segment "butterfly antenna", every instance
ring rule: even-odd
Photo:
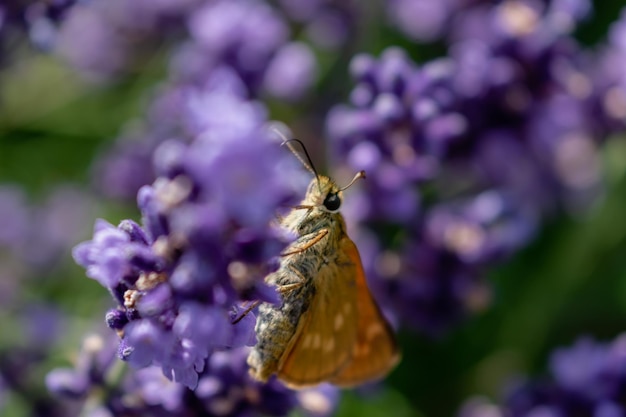
[[[362,178],[365,179],[366,177],[365,171],[361,170],[363,171],[359,171],[350,182],[349,184],[339,190],[339,191],[343,191],[352,186],[355,181]]]
[[[303,165],[308,171],[314,174],[317,180],[319,188],[321,186],[319,176],[314,166],[311,158],[304,144],[301,140],[294,138],[288,139],[283,141],[282,145],[287,145],[290,150]],[[293,148],[292,142],[296,142],[301,146],[305,156],[306,156],[306,160],[302,158],[302,156]]]
[[[308,171],[315,175],[320,191],[321,193],[321,185],[319,175],[316,170],[311,158],[303,142],[298,139],[294,138],[289,139],[285,134],[285,130],[289,131],[289,129],[283,124],[279,122],[274,122],[269,125],[269,130],[279,136],[282,140],[281,146],[286,144],[290,150],[294,155]],[[306,157],[306,161],[294,148],[291,142],[296,142],[300,144]]]

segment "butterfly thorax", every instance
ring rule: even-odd
[[[288,229],[296,234],[297,238],[285,251],[292,254],[282,259],[281,266],[299,270],[304,276],[309,277],[315,276],[324,266],[337,261],[339,253],[338,247],[343,238],[347,236],[345,223],[343,217],[339,212],[342,196],[341,190],[330,178],[321,176],[311,181],[305,198],[298,207],[282,220],[281,224]],[[319,279],[310,281],[312,286],[319,286]]]

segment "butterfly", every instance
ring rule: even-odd
[[[292,151],[315,177],[309,184],[304,200],[279,221],[282,226],[296,235],[297,239],[283,251],[278,270],[266,276],[266,283],[276,286],[283,301],[279,304],[261,303],[255,328],[257,343],[247,358],[252,377],[265,382],[274,374],[289,387],[301,388],[326,382],[345,387],[354,386],[384,377],[399,362],[400,356],[394,334],[369,291],[358,249],[347,234],[345,222],[339,211],[344,191],[358,179],[366,176],[360,171],[346,187],[341,188],[329,177],[318,175],[304,147],[309,165],[290,147]]]

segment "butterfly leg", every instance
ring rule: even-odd
[[[283,285],[276,283],[277,287],[277,291],[282,295],[298,289],[304,285],[306,278],[298,270],[291,266],[288,266],[292,276],[297,277],[297,281],[295,282],[284,284]],[[248,306],[241,314],[234,318],[231,324],[236,324],[239,322],[261,303],[261,300],[256,300],[251,303]]]
[[[239,322],[249,314],[252,310],[258,306],[261,302],[260,300],[256,300],[250,304],[244,311],[243,313],[236,317],[231,322],[233,325],[238,323]]]
[[[282,253],[281,256],[285,257],[288,256],[301,253],[305,251],[313,246],[322,240],[329,233],[328,229],[322,229],[316,232],[302,236],[297,240],[289,247],[287,251]]]
[[[278,292],[284,297],[287,294],[298,289],[304,285],[307,281],[307,279],[303,273],[291,264],[287,264],[284,268],[288,271],[285,273],[278,274],[275,278],[274,283],[277,287]]]
[[[296,290],[304,285],[304,283],[292,283],[294,284],[289,284],[282,286],[278,288],[278,292],[282,295],[283,295],[289,292]]]

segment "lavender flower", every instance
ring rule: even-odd
[[[265,90],[273,97],[289,101],[293,101],[303,96],[311,86],[312,82],[315,78],[316,64],[316,59],[309,47],[302,43],[298,42],[293,42],[285,45],[279,49],[270,62],[267,67],[262,84]]]
[[[288,24],[277,11],[261,0],[237,0],[207,3],[188,18],[190,41],[177,56],[175,61],[176,67],[187,77],[203,82],[214,68],[226,66],[234,70],[244,82],[250,97],[255,98],[268,93],[282,99],[298,100],[308,89],[316,77],[316,61],[310,48],[305,43],[289,42],[290,33]],[[276,86],[273,76],[288,75],[282,78],[284,86]]]
[[[6,248],[13,249],[19,246],[22,239],[28,227],[28,207],[25,194],[19,187],[3,185],[0,189],[0,248]]]
[[[520,0],[501,2],[495,8],[493,3],[481,0],[446,0],[442,1],[430,0],[393,0],[386,3],[387,12],[392,26],[414,41],[429,42],[445,38],[455,40],[462,39],[466,34],[481,32],[486,33],[498,26],[506,32],[510,29],[525,31],[530,30],[540,19],[548,24],[543,28],[562,33],[571,33],[577,24],[591,14],[591,2],[587,0],[534,1]],[[497,21],[495,26],[488,27],[484,25],[486,16],[490,18],[507,20],[502,27]]]
[[[212,4],[207,4],[190,18],[189,27],[192,38],[212,57],[220,57],[230,63],[233,67],[252,72],[264,67],[272,52],[287,40],[288,29],[284,21],[266,4],[260,1],[245,0],[232,2],[219,1]]]
[[[608,123],[599,128],[597,119],[592,118],[595,97],[586,56],[569,36],[575,22],[587,12],[582,3],[536,4],[519,0],[475,7],[476,15],[460,20],[456,30],[462,40],[451,46],[449,56],[416,66],[400,48],[388,48],[378,59],[361,54],[352,59],[351,72],[357,83],[350,96],[350,105],[337,105],[328,115],[327,130],[340,157],[353,170],[366,170],[369,177],[352,218],[377,230],[383,225],[397,231],[385,237],[382,245],[391,249],[383,255],[369,257],[368,273],[381,296],[408,323],[434,331],[487,301],[485,289],[479,278],[486,267],[525,245],[533,236],[542,216],[549,216],[563,208],[574,211],[583,209],[602,192],[597,146],[611,128]],[[524,15],[524,22],[513,19]],[[407,303],[394,302],[398,297]]]
[[[581,338],[572,347],[556,349],[550,357],[550,377],[540,380],[528,380],[514,384],[506,395],[501,405],[494,405],[483,399],[473,399],[466,402],[458,415],[465,417],[481,417],[503,415],[514,417],[531,415],[564,416],[578,415],[587,416],[614,416],[623,415],[625,411],[623,401],[626,357],[624,349],[626,345],[626,336],[622,335],[608,343],[600,343],[588,338]]]
[[[129,3],[122,0],[94,0],[71,8],[55,36],[54,49],[56,53],[89,79],[98,81],[116,78],[129,72],[141,64],[141,58],[152,54],[158,42],[174,38],[178,39],[182,51],[173,53],[177,57],[173,67],[178,67],[185,77],[203,77],[215,66],[226,64],[236,69],[249,86],[255,91],[275,92],[275,88],[263,88],[263,75],[268,68],[285,71],[284,61],[288,55],[292,60],[289,64],[292,84],[300,87],[290,91],[285,88],[278,94],[281,98],[288,94],[291,99],[299,97],[311,85],[315,75],[315,62],[308,47],[302,43],[296,51],[288,42],[289,28],[282,16],[263,0],[210,1],[190,0],[175,2],[159,2],[141,1]],[[134,20],[127,16],[138,16]],[[83,36],[75,36],[79,31]]]
[[[591,69],[592,88],[598,93],[593,95],[593,110],[594,120],[598,120],[597,129],[604,134],[610,134],[624,129],[626,116],[626,79],[623,72],[619,70],[626,62],[626,11],[622,10],[621,17],[609,27],[608,43],[600,49],[597,59],[597,64]]]
[[[431,41],[441,37],[450,29],[449,26],[455,12],[463,10],[462,1],[450,0],[439,1],[425,0],[393,0],[388,2],[387,7],[387,12],[393,26],[412,39],[420,41]]]
[[[283,386],[275,380],[267,384],[262,384],[252,381],[247,375],[248,367],[245,361],[248,351],[243,349],[233,352],[220,352],[212,356],[208,364],[208,376],[201,379],[195,392],[201,402],[205,403],[208,410],[215,415],[238,415],[252,405],[256,405],[262,413],[270,415],[287,415],[291,409],[297,405],[297,400],[293,392]]]
[[[70,248],[88,235],[93,214],[98,214],[97,201],[91,193],[69,184],[59,184],[49,194],[44,202],[31,211],[30,229],[25,246],[21,248],[22,258],[30,264],[39,268],[44,268],[59,264],[59,258],[66,259],[70,254]]]
[[[115,359],[114,351],[110,346],[106,346],[105,341],[101,338],[95,335],[90,335],[85,338],[80,354],[74,368],[58,368],[49,373],[46,377],[46,385],[51,392],[57,395],[76,399],[86,397],[93,385],[102,385],[106,379],[106,375]]]
[[[132,371],[123,376],[115,363],[115,348],[106,344],[99,336],[89,336],[85,341],[82,351],[74,368],[58,368],[47,375],[46,382],[48,387],[58,398],[83,400],[83,413],[110,415],[144,415],[167,416],[172,414],[190,416],[214,415],[219,416],[238,416],[261,415],[283,416],[295,409],[299,409],[313,416],[329,416],[336,407],[337,390],[325,385],[296,393],[274,380],[266,384],[250,379],[246,359],[249,349],[239,348],[215,353],[208,359],[205,369],[200,373],[197,387],[193,391],[164,377],[161,370],[154,366]],[[114,384],[119,389],[108,389]]]
[[[42,383],[39,378],[51,353],[60,345],[68,317],[62,314],[55,305],[36,302],[26,300],[24,288],[19,288],[8,302],[3,304],[0,313],[5,317],[12,317],[4,324],[2,338],[3,342],[2,355],[0,362],[0,395],[9,405],[7,413],[12,409],[11,404],[17,401],[27,400],[28,408],[33,416],[49,416],[54,417],[68,415],[69,409],[62,404],[55,402],[50,396],[46,394]],[[0,403],[0,410],[4,407]]]
[[[109,326],[124,332],[119,349],[120,357],[138,368],[154,364],[160,366],[167,377],[194,388],[214,349],[231,348],[255,343],[252,332],[254,320],[252,313],[236,326],[231,325],[238,301],[259,299],[274,302],[278,295],[262,282],[269,270],[268,261],[282,250],[286,242],[278,231],[269,226],[278,209],[295,200],[302,173],[296,167],[294,158],[281,149],[265,127],[265,111],[260,104],[244,100],[210,85],[201,93],[190,89],[186,102],[189,106],[188,124],[196,139],[188,143],[172,140],[163,143],[155,153],[155,166],[159,176],[152,186],[143,187],[137,196],[143,219],[143,228],[131,221],[124,221],[116,228],[103,221],[96,222],[93,239],[76,247],[74,254],[76,261],[87,268],[87,275],[109,289],[119,305],[106,316]]]
[[[127,66],[131,56],[131,51],[120,31],[107,20],[105,10],[98,10],[98,3],[77,6],[71,12],[57,35],[55,46],[56,53],[67,61],[70,65],[83,73],[87,79],[99,80],[120,72]]]
[[[50,268],[60,264],[59,258],[69,253],[70,248],[87,235],[88,226],[91,217],[94,213],[94,198],[88,193],[72,185],[59,185],[50,191],[43,202],[39,204],[34,204],[28,200],[25,192],[17,186],[7,185],[0,187],[0,243],[0,250],[4,250],[17,260],[27,265],[33,275],[35,270]]]
[[[119,200],[132,200],[136,195],[138,190],[144,185],[151,183],[155,177],[152,165],[152,154],[160,142],[149,135],[144,135],[143,131],[135,135],[129,134],[122,134],[116,141],[113,146],[98,156],[92,169],[92,177],[93,187],[101,194],[107,197]]]
[[[0,8],[0,46],[5,37],[14,37],[18,40],[20,32],[26,32],[32,43],[36,46],[45,49],[49,47],[54,41],[57,25],[65,16],[69,9],[73,7],[77,0],[66,0],[44,1],[38,0],[27,2],[16,0],[7,0]]]
[[[361,17],[363,6],[352,0],[340,2],[325,0],[280,0],[278,3],[286,15],[294,22],[303,26],[303,31],[313,44],[324,49],[335,50],[347,44],[355,33]]]
[[[113,224],[97,219],[91,240],[74,247],[74,259],[111,294],[114,303],[105,315],[109,337],[88,336],[74,366],[51,371],[45,382],[54,400],[31,382],[67,351],[57,350],[77,324],[37,299],[66,283],[54,280],[70,247],[83,237],[85,219],[97,217],[93,197],[71,187],[56,188],[36,205],[19,186],[0,186],[0,316],[7,317],[0,358],[0,414],[11,413],[14,399],[36,416],[179,416],[328,415],[335,410],[340,392],[330,385],[293,393],[273,378],[266,385],[250,379],[245,359],[254,340],[254,311],[233,324],[252,300],[277,302],[277,293],[262,279],[276,267],[275,259],[292,237],[274,228],[276,213],[298,201],[308,181],[297,162],[268,132],[267,119],[277,115],[307,133],[334,91],[336,73],[322,73],[319,93],[311,94],[321,69],[335,68],[356,49],[380,47],[378,12],[387,12],[392,27],[410,40],[446,42],[447,56],[419,64],[408,58],[422,56],[422,49],[387,48],[379,57],[357,54],[350,67],[355,83],[347,103],[331,109],[326,123],[341,182],[345,171],[367,170],[368,180],[354,186],[342,209],[362,255],[373,292],[393,321],[435,335],[470,313],[487,308],[492,296],[484,272],[526,245],[551,215],[584,210],[603,193],[600,149],[606,136],[623,131],[626,118],[624,16],[610,30],[609,43],[595,51],[585,50],[571,37],[578,23],[592,13],[589,0],[392,0],[371,6],[352,1],[320,0],[5,0],[0,7],[0,60],[11,60],[11,47],[26,54],[20,36],[27,33],[31,43],[55,54],[88,80],[151,81],[154,67],[168,72],[154,90],[142,120],[131,122],[92,170],[94,184],[109,197],[136,198],[141,218]],[[572,348],[555,351],[550,364],[551,378],[517,383],[500,406],[479,398],[465,405],[464,416],[581,415],[604,417],[624,414],[622,386],[624,336],[607,346],[584,338]],[[44,132],[61,108],[35,123]],[[31,132],[2,119],[0,130]]]
[[[454,40],[459,40],[467,37],[485,40],[495,31],[502,39],[524,37],[531,44],[540,45],[556,36],[568,35],[572,33],[578,24],[589,17],[592,11],[592,3],[588,0],[531,1],[525,0],[515,0],[500,3],[494,7],[488,2],[481,2],[461,10],[455,18],[457,23],[449,28],[449,36]],[[484,23],[489,23],[491,27],[485,27]]]
[[[223,99],[230,103],[229,95],[234,94],[236,102],[268,96],[283,100],[296,101],[306,96],[317,75],[317,61],[312,51],[306,43],[289,41],[289,26],[279,12],[261,0],[203,2],[187,14],[181,30],[187,31],[187,38],[171,53],[169,78],[158,91],[141,130],[122,135],[112,150],[103,155],[97,163],[94,180],[105,195],[126,198],[134,196],[139,187],[149,183],[155,178],[150,163],[152,154],[160,143],[174,137],[188,142],[197,133],[194,119],[199,111],[206,111],[201,106],[209,106],[221,111],[222,105],[217,102]],[[205,94],[207,90],[219,91],[221,95]],[[205,113],[206,119],[213,116]]]
[[[143,1],[129,2],[122,0],[95,0],[80,3],[70,9],[58,30],[52,47],[54,51],[87,79],[95,81],[104,81],[116,78],[126,74],[141,63],[141,58],[152,54],[157,43],[174,36],[180,29],[185,15],[191,11],[199,1],[195,0],[183,0],[175,2],[165,1]]]
[[[75,186],[59,185],[48,192],[39,203],[34,203],[25,190],[17,185],[3,184],[0,188],[0,292],[0,315],[5,318],[2,335],[2,358],[0,362],[0,378],[3,382],[2,395],[7,399],[9,415],[13,409],[11,404],[25,399],[31,414],[35,416],[66,416],[71,414],[71,407],[53,401],[45,392],[40,377],[48,365],[47,360],[57,353],[60,343],[67,340],[68,328],[74,328],[75,322],[47,298],[43,287],[53,288],[61,270],[65,276],[71,247],[84,235],[85,220],[95,214],[92,196]]]

